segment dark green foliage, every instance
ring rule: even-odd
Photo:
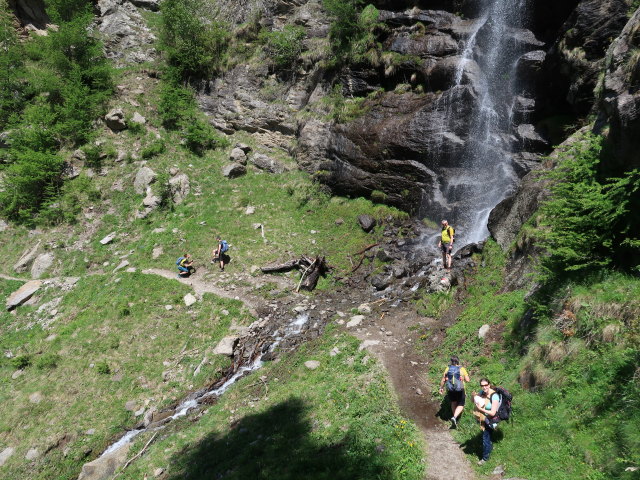
[[[12,17],[9,13],[5,0],[0,1],[0,130],[4,129],[12,113],[21,109],[24,100],[23,95],[24,86],[20,80],[24,75],[24,66],[23,62],[24,54],[22,45],[18,40],[12,21]]]
[[[178,129],[183,122],[189,118],[196,108],[193,91],[190,88],[181,86],[178,82],[171,78],[163,78],[163,83],[161,87],[158,110],[163,126],[169,129]]]
[[[56,368],[60,359],[59,355],[50,353],[47,353],[37,358],[34,363],[35,367],[41,370],[50,369]]]
[[[148,159],[156,156],[161,154],[165,152],[166,148],[164,141],[160,139],[157,139],[144,147],[141,151],[140,154],[143,159]]]
[[[338,62],[359,61],[363,60],[366,53],[372,48],[377,48],[374,31],[379,25],[378,21],[379,11],[372,5],[368,5],[363,9],[364,0],[323,0],[323,5],[332,21],[329,32],[335,58]]]
[[[111,374],[111,370],[107,362],[103,361],[98,361],[95,365],[96,370],[98,374],[105,375]]]
[[[82,212],[82,205],[92,202],[96,202],[100,200],[101,196],[100,192],[96,189],[90,178],[83,175],[72,180],[65,182],[59,195],[43,205],[39,213],[39,217],[43,223],[54,225],[62,223],[75,223],[78,215]]]
[[[303,40],[306,36],[305,28],[299,26],[287,25],[281,31],[263,32],[260,35],[260,39],[264,44],[264,49],[266,56],[272,60],[278,69],[292,69],[298,60],[304,48]]]
[[[13,368],[19,369],[23,369],[31,365],[31,356],[27,355],[19,355],[17,356],[12,358],[10,362]]]
[[[640,208],[638,193],[640,186],[640,172],[636,170],[629,172],[622,178],[599,178],[598,171],[602,138],[587,134],[584,139],[571,144],[560,157],[558,167],[548,175],[554,182],[551,188],[551,196],[542,206],[541,232],[543,243],[549,254],[542,263],[547,276],[556,276],[564,272],[576,272],[612,264],[625,267],[636,267],[640,244],[638,223],[631,220],[631,214]]]
[[[0,192],[0,214],[10,219],[25,222],[33,222],[33,216],[45,202],[57,196],[62,185],[63,160],[57,155],[52,153],[38,152],[31,150],[25,150],[16,154],[12,162],[4,171],[4,191]]]
[[[230,37],[230,30],[227,25],[211,18],[210,5],[203,0],[165,0],[161,5],[163,20],[161,36],[162,49],[165,53],[168,66],[175,71],[179,78],[185,80],[197,78],[206,78],[224,66]]]
[[[197,155],[202,155],[206,150],[216,148],[222,148],[228,146],[228,141],[217,133],[210,125],[198,119],[193,119],[195,120],[187,124],[183,133],[185,141],[185,146],[193,153]]]

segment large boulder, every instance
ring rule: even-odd
[[[13,269],[16,273],[22,273],[27,271],[31,266],[35,260],[40,246],[40,241],[35,246],[24,251],[18,261],[14,264]]]
[[[7,298],[6,303],[6,307],[8,311],[10,311],[17,307],[21,305],[28,300],[39,290],[42,285],[42,282],[38,280],[33,280],[22,285],[19,289],[15,291]]]
[[[84,465],[78,478],[78,480],[108,480],[112,478],[118,468],[125,464],[131,444],[132,443],[125,443],[122,447],[106,455],[101,456],[91,462]]]
[[[52,265],[56,257],[51,253],[49,252],[38,255],[34,261],[31,270],[31,274],[32,278],[37,279],[41,277]]]
[[[224,177],[231,178],[235,178],[246,174],[246,167],[240,164],[236,163],[226,164],[222,169],[222,173]]]
[[[119,108],[114,108],[107,113],[104,118],[107,127],[114,131],[118,131],[126,129],[127,126],[125,120],[125,116],[123,110]]]
[[[276,160],[264,154],[256,153],[250,159],[252,164],[258,168],[266,171],[270,173],[278,174],[282,173],[286,171],[286,167],[282,164]]]
[[[189,193],[190,191],[190,184],[188,176],[183,173],[172,177],[169,181],[169,186],[171,193],[172,197],[172,201],[176,204],[181,204]]]

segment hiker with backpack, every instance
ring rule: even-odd
[[[449,225],[447,220],[442,220],[441,225],[442,227],[441,238],[437,246],[441,249],[442,255],[443,267],[450,271],[452,260],[452,252],[454,240],[454,229]]]
[[[218,243],[217,247],[214,250],[212,254],[214,256],[210,263],[214,263],[219,260],[220,270],[224,271],[225,262],[228,258],[226,254],[229,248],[228,242],[226,240],[222,240],[219,236],[216,239]]]
[[[452,414],[451,422],[453,428],[457,428],[457,422],[464,409],[466,399],[465,390],[465,382],[469,382],[470,378],[466,369],[460,366],[460,362],[458,357],[454,355],[450,360],[450,364],[445,370],[440,383],[439,393],[442,394],[446,385],[447,395],[450,402]]]
[[[511,415],[511,402],[513,397],[509,391],[501,387],[493,387],[487,378],[481,378],[480,383],[482,391],[476,405],[478,416],[474,411],[474,416],[479,419],[482,432],[482,439],[483,443],[482,458],[478,461],[478,465],[482,465],[488,461],[493,448],[492,435],[501,420],[508,420]]]
[[[176,264],[178,267],[178,278],[183,278],[188,277],[191,273],[195,271],[195,269],[193,266],[193,262],[190,254],[186,253],[183,256],[177,259]]]

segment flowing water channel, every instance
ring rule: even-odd
[[[468,122],[468,137],[457,168],[451,170],[449,176],[442,181],[441,190],[451,212],[450,223],[456,227],[459,246],[484,240],[488,235],[487,223],[490,211],[515,189],[518,179],[512,167],[515,140],[512,110],[518,87],[515,73],[518,60],[526,48],[519,40],[518,33],[522,31],[526,17],[527,0],[483,0],[484,6],[480,17],[475,20],[468,36],[461,48],[461,56],[455,76],[455,83],[450,92],[471,86],[462,84],[465,67],[476,61],[482,78],[473,85],[476,101]]]
[[[163,419],[161,425],[153,423],[133,429],[127,432],[117,441],[112,444],[102,453],[101,457],[106,457],[132,442],[140,434],[157,430],[164,428],[167,424],[176,419],[185,416],[203,403],[209,403],[213,399],[218,398],[222,395],[235,383],[246,375],[262,367],[264,363],[263,359],[267,353],[273,352],[285,339],[289,339],[302,333],[309,320],[309,314],[303,313],[289,322],[282,328],[275,330],[272,334],[261,341],[259,345],[268,345],[267,349],[257,348],[248,358],[246,363],[241,362],[243,355],[237,356],[241,360],[236,360],[223,379],[217,382],[210,388],[206,388],[192,393],[176,406],[171,415]]]

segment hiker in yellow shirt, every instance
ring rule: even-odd
[[[470,378],[466,369],[460,366],[460,362],[458,357],[454,355],[450,360],[450,364],[444,371],[440,384],[439,392],[442,394],[446,384],[447,396],[450,402],[453,415],[451,419],[452,428],[456,428],[458,419],[463,411],[466,399],[465,390],[465,382],[469,382]]]
[[[442,226],[441,239],[438,244],[438,246],[441,250],[442,253],[443,267],[449,270],[451,269],[452,257],[452,251],[454,240],[454,229],[449,225],[447,220],[442,220],[441,224]]]

